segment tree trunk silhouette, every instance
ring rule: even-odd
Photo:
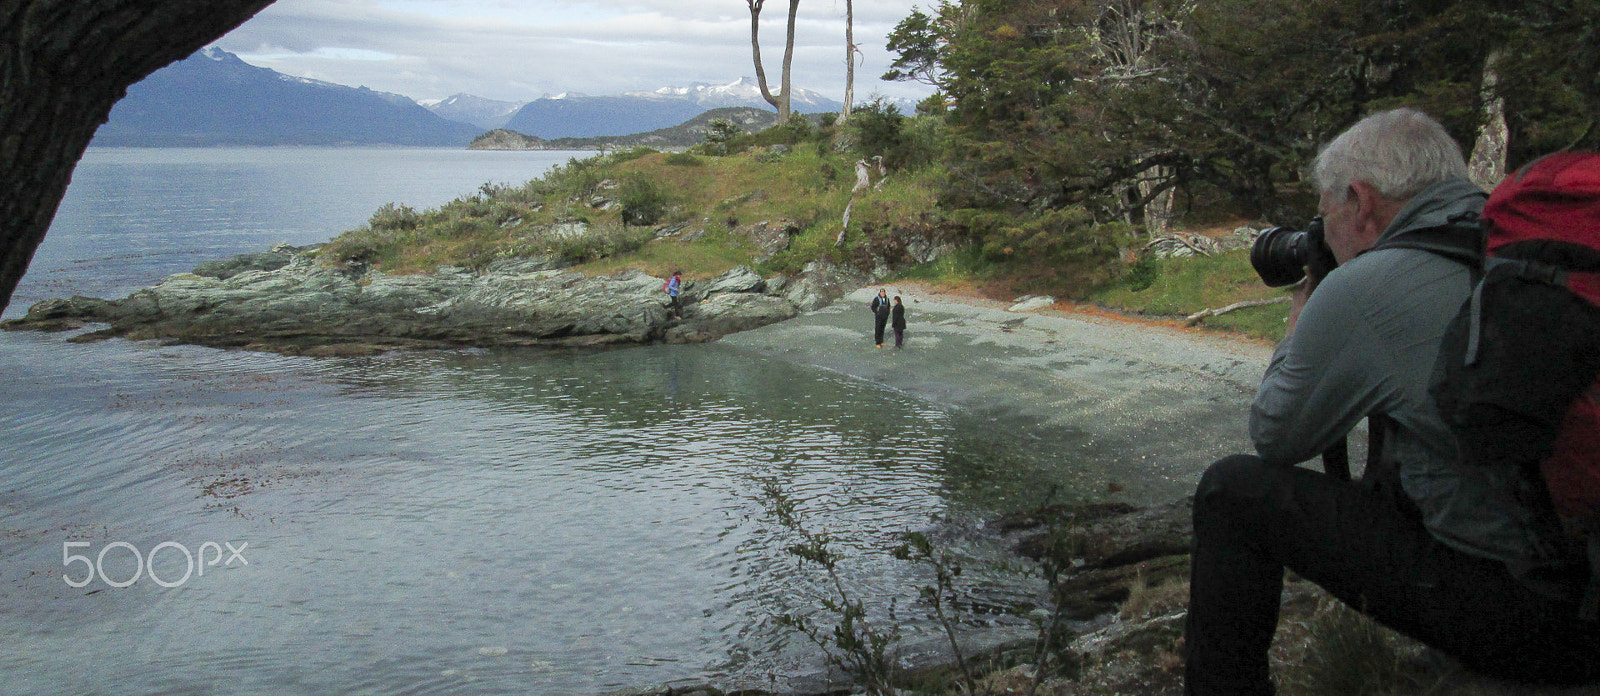
[[[790,114],[791,70],[794,48],[796,19],[799,0],[790,0],[787,22],[787,37],[781,73],[781,92],[775,95],[770,91],[761,55],[759,37],[759,16],[764,4],[765,0],[746,0],[751,16],[751,39],[753,59],[759,89],[764,99],[778,110],[779,123],[786,123]]]
[[[129,86],[163,66],[187,56],[247,20],[272,0],[0,0],[0,310],[4,309],[49,228],[76,165],[96,131]]]

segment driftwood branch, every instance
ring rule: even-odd
[[[1145,246],[1148,251],[1163,243],[1175,243],[1189,249],[1199,256],[1210,256],[1218,250],[1211,248],[1205,248],[1181,234],[1170,234],[1156,237],[1150,240]]]
[[[854,199],[854,195],[848,202],[844,212],[840,231],[835,240],[835,246],[839,246],[843,244],[850,220]]]
[[[1207,309],[1188,316],[1185,320],[1185,326],[1193,326],[1206,318],[1216,316],[1244,308],[1269,305],[1287,302],[1290,297],[1284,296],[1263,300],[1255,300],[1238,302],[1219,309]]]

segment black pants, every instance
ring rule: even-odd
[[[1271,695],[1267,653],[1277,624],[1283,574],[1286,566],[1383,624],[1452,656],[1471,669],[1500,678],[1549,683],[1583,683],[1600,677],[1600,626],[1578,620],[1575,604],[1554,601],[1527,589],[1508,573],[1503,563],[1464,554],[1440,543],[1390,498],[1362,484],[1338,480],[1308,469],[1270,465],[1253,456],[1239,455],[1215,462],[1202,478],[1195,497],[1191,598],[1186,630],[1188,694]]]
[[[885,329],[887,325],[888,319],[887,313],[875,316],[875,331],[874,335],[875,343],[880,346],[884,344]]]

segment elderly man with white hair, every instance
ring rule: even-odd
[[[1197,487],[1190,604],[1186,629],[1188,694],[1243,696],[1274,693],[1267,656],[1276,627],[1285,568],[1315,583],[1351,607],[1462,662],[1475,671],[1528,682],[1581,683],[1600,677],[1600,625],[1580,620],[1576,600],[1587,574],[1537,566],[1533,560],[1544,556],[1528,510],[1489,478],[1493,473],[1457,464],[1455,440],[1428,393],[1430,375],[1448,324],[1469,295],[1473,276],[1469,264],[1417,246],[1453,245],[1471,254],[1478,248],[1473,228],[1459,223],[1482,210],[1485,194],[1470,182],[1459,146],[1437,122],[1415,109],[1398,109],[1366,117],[1326,146],[1313,164],[1327,246],[1340,264],[1323,278],[1308,278],[1293,297],[1286,335],[1272,358],[1251,410],[1250,431],[1257,454],[1231,456],[1210,466]],[[1341,442],[1362,419],[1371,417],[1377,449],[1361,481],[1347,481],[1296,465]]]

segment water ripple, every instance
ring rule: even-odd
[[[796,504],[808,528],[831,535],[848,581],[882,613],[893,601],[909,616],[922,571],[887,556],[898,531],[924,528],[966,502],[951,496],[986,476],[960,467],[987,454],[989,441],[968,442],[975,429],[904,395],[703,345],[558,355],[472,351],[322,361],[118,342],[72,346],[0,339],[0,378],[16,377],[0,408],[0,601],[22,610],[0,613],[0,638],[30,646],[0,665],[0,675],[80,673],[76,690],[205,691],[210,689],[374,693],[577,693],[701,678],[711,670],[739,669],[752,653],[798,654],[770,617],[814,608],[826,587],[783,551],[795,536],[773,521],[761,500],[773,485]],[[248,565],[210,571],[180,587],[68,588],[60,581],[63,541],[84,541],[90,555],[118,540],[147,551],[166,539],[197,548],[202,542],[248,542]],[[990,597],[1019,596],[1016,582],[985,580]],[[45,355],[64,349],[77,358],[70,371]]]

